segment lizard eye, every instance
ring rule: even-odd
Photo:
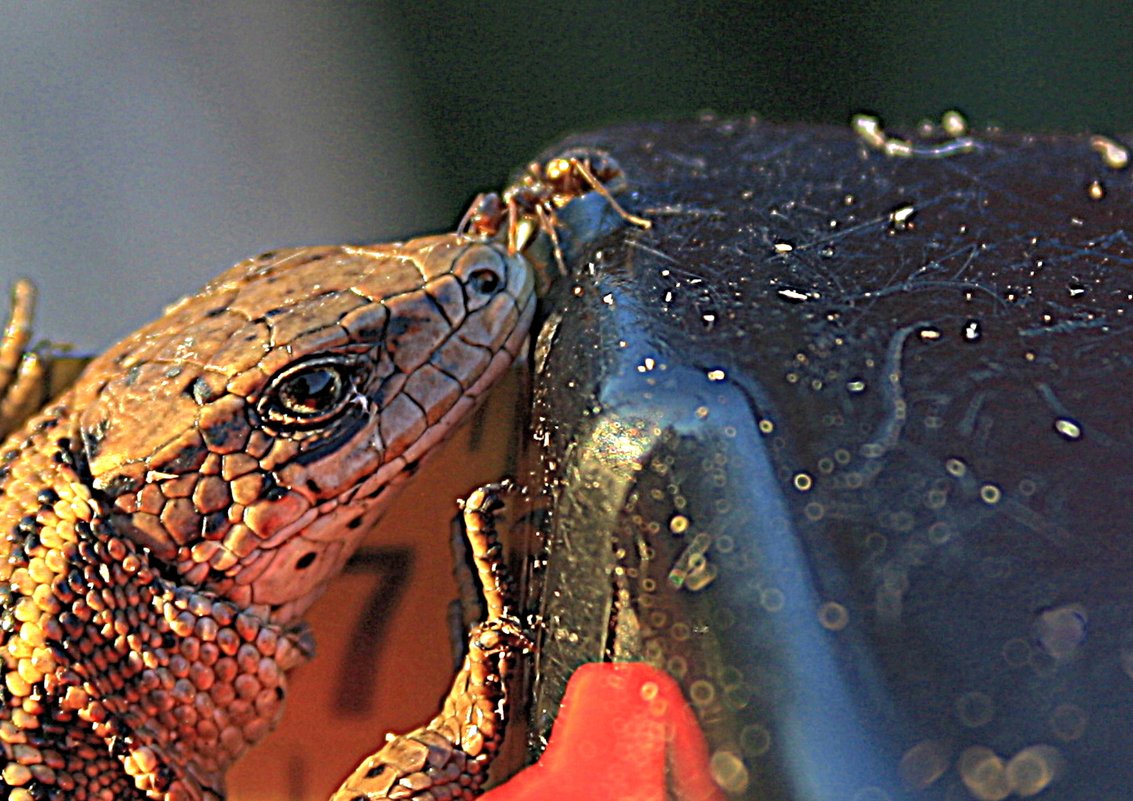
[[[346,408],[353,386],[351,365],[341,358],[322,357],[286,367],[271,379],[257,406],[257,410],[263,418],[291,430],[302,430],[322,426],[334,419]]]

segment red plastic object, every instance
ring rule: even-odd
[[[481,801],[574,801],[578,799],[600,799],[604,801],[724,801],[724,796],[710,775],[707,743],[695,717],[676,682],[667,674],[643,663],[591,663],[579,667],[570,679],[547,748],[540,760],[502,785],[487,792]]]

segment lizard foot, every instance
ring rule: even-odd
[[[495,515],[503,505],[499,496],[505,487],[490,484],[475,490],[463,504],[465,535],[474,560],[487,611],[486,618],[469,631],[468,652],[444,701],[441,713],[424,726],[403,735],[392,736],[381,750],[364,761],[333,796],[332,801],[376,801],[380,799],[472,799],[479,795],[490,764],[502,743],[507,715],[506,689],[508,674],[514,670],[521,654],[530,650],[532,644],[508,606],[511,583],[495,528]]]

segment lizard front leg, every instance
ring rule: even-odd
[[[486,619],[471,629],[468,652],[444,702],[442,712],[421,728],[392,738],[381,750],[364,761],[333,796],[332,801],[376,801],[380,799],[475,799],[487,777],[487,769],[503,741],[507,711],[507,677],[530,644],[507,605],[510,583],[495,529],[495,514],[502,506],[499,484],[479,488],[464,502],[463,519],[468,544],[474,559],[487,610]]]

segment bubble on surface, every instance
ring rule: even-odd
[[[713,753],[709,762],[709,771],[715,783],[722,789],[731,794],[739,794],[745,792],[750,782],[750,775],[741,758],[733,752],[722,749]]]
[[[796,489],[803,492],[809,491],[813,486],[813,479],[807,472],[797,472],[793,478],[793,483]]]
[[[1086,639],[1087,633],[1088,615],[1086,609],[1080,604],[1069,604],[1043,610],[1037,614],[1034,625],[1036,641],[1042,649],[1056,661],[1063,662],[1073,657]]]
[[[898,766],[898,773],[904,786],[912,790],[923,790],[935,783],[950,767],[950,754],[946,745],[936,740],[923,740],[907,750],[902,757]]]
[[[666,672],[679,681],[687,675],[688,671],[687,661],[683,656],[675,655],[668,658],[665,663]]]
[[[764,755],[770,750],[773,740],[771,733],[763,724],[756,722],[743,727],[740,733],[739,740],[740,746],[744,754],[751,757],[758,757]]]
[[[990,483],[986,483],[980,487],[980,497],[982,501],[989,505],[995,505],[1001,500],[1002,494],[1000,488],[994,484]]]
[[[1031,660],[1032,650],[1030,643],[1021,638],[1012,638],[1004,643],[1001,653],[1005,661],[1012,667],[1021,667],[1029,664]]]
[[[966,475],[967,469],[965,462],[957,458],[948,458],[945,463],[945,468],[949,475],[958,478],[962,477]]]
[[[703,679],[700,679],[693,682],[689,687],[689,697],[691,701],[695,706],[702,707],[712,703],[716,697],[716,688],[711,682]]]
[[[812,522],[818,522],[825,516],[826,510],[825,506],[818,502],[810,502],[804,508],[804,514],[807,519]]]
[[[1051,714],[1049,722],[1051,729],[1057,738],[1065,742],[1070,742],[1078,740],[1084,735],[1088,722],[1088,717],[1084,710],[1073,704],[1065,703],[1057,706]]]
[[[844,605],[832,601],[824,603],[819,607],[818,614],[818,619],[820,624],[824,628],[831,631],[839,631],[845,628],[849,621],[849,613]]]
[[[973,690],[958,697],[955,704],[956,714],[963,726],[970,728],[978,728],[984,726],[993,719],[995,712],[995,707],[993,699],[985,693]]]
[[[1015,794],[1024,798],[1036,795],[1049,787],[1059,776],[1064,768],[1065,761],[1056,747],[1039,744],[1024,748],[1008,761],[1006,768],[1007,778]]]
[[[767,611],[773,613],[781,611],[785,604],[785,596],[781,589],[771,587],[763,590],[760,595],[760,605]]]
[[[1000,801],[1008,796],[1012,790],[1007,774],[1005,762],[995,752],[985,746],[972,746],[963,752],[958,761],[957,768],[962,781],[973,797],[981,801]]]

